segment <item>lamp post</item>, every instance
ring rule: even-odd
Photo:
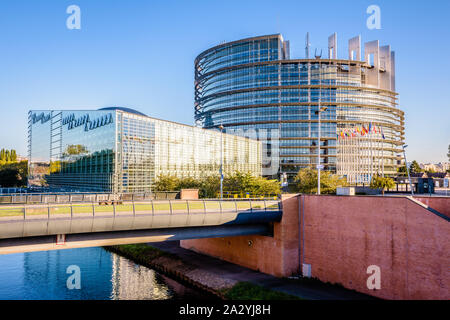
[[[220,199],[223,200],[223,130],[224,128],[222,124],[219,127],[221,134],[221,149],[220,168]]]
[[[327,107],[320,107],[320,96],[319,99],[319,109],[316,113],[318,114],[318,144],[317,148],[318,152],[317,160],[318,180],[318,190],[317,194],[320,195],[320,173],[322,166],[320,163],[320,149],[321,129],[321,112],[325,111],[329,108]]]
[[[408,148],[408,145],[403,145],[402,147],[403,151],[405,164],[408,176],[412,196],[414,195],[413,186],[412,186],[410,174],[406,158],[406,152],[405,150],[407,146]]]

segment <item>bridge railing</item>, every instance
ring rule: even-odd
[[[62,218],[102,216],[157,215],[163,215],[199,213],[204,214],[211,213],[248,212],[259,212],[281,211],[281,202],[278,200],[254,199],[224,200],[205,199],[203,200],[158,200],[121,202],[109,204],[100,204],[95,202],[75,203],[51,203],[28,205],[9,205],[0,207],[0,219],[4,221],[10,219],[29,219]]]
[[[27,193],[5,194],[0,194],[0,204],[23,204],[56,203],[79,202],[91,202],[120,200],[125,201],[139,201],[163,199],[175,199],[180,192],[174,191],[166,191],[162,192],[142,193],[126,193],[120,194],[98,193]]]

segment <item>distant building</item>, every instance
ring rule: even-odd
[[[16,155],[18,156],[16,157],[18,162],[23,161],[29,160],[27,159],[29,158],[20,155]]]
[[[157,176],[161,174],[167,174],[182,177],[200,177],[210,175],[219,175],[222,152],[224,172],[249,171],[256,175],[261,175],[261,143],[250,139],[149,117],[135,110],[119,107],[96,110],[48,110],[30,111],[28,117],[29,186],[44,186],[89,191],[122,193],[129,192],[149,192]]]
[[[418,165],[425,171],[429,171],[431,170],[437,172],[445,172],[449,170],[450,168],[450,162],[440,162],[436,164],[428,163],[424,164],[422,163]]]
[[[422,172],[417,173],[410,173],[411,182],[415,187],[415,191],[419,193],[429,193],[431,188],[431,193],[434,193],[434,187],[441,188],[445,186],[444,181],[446,179],[450,179],[450,174],[447,172],[436,172],[432,173]],[[405,184],[409,183],[407,175],[398,176],[394,179],[398,183]]]

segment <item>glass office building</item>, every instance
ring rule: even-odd
[[[33,110],[28,113],[28,136],[29,182],[30,186],[46,186],[81,191],[122,193],[131,192],[150,192],[156,176],[163,174],[197,177],[208,175],[218,175],[222,158],[224,173],[236,171],[249,171],[256,175],[261,175],[261,143],[251,139],[162,120],[152,118],[134,110],[123,108],[106,108],[97,110]]]
[[[351,183],[368,182],[374,174],[395,174],[400,163],[401,146],[404,140],[404,112],[398,108],[395,87],[395,56],[389,45],[380,47],[378,40],[364,44],[364,60],[361,56],[361,41],[360,36],[350,39],[348,46],[348,59],[337,59],[337,37],[334,33],[328,40],[328,58],[321,57],[322,53],[315,50],[314,58],[309,57],[309,35],[306,42],[305,59],[291,59],[289,43],[279,34],[244,39],[219,45],[202,52],[195,60],[195,119],[198,126],[209,129],[213,129],[223,125],[227,133],[253,137],[263,142],[263,176],[279,177],[284,172],[291,178],[303,167],[317,167],[319,157],[321,167],[346,177]],[[360,135],[361,130],[371,127],[370,134]],[[318,148],[319,122],[320,114],[320,148]]]

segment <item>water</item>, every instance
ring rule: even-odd
[[[125,299],[142,300],[159,300],[188,298],[201,299],[206,297],[203,293],[184,286],[148,268],[138,265],[131,261],[101,248],[76,249],[36,252],[5,255],[0,256],[0,300],[121,300]],[[73,280],[76,275],[72,270],[67,273],[69,266],[79,266],[80,289],[69,289],[67,284],[69,278],[69,287],[77,282]]]

